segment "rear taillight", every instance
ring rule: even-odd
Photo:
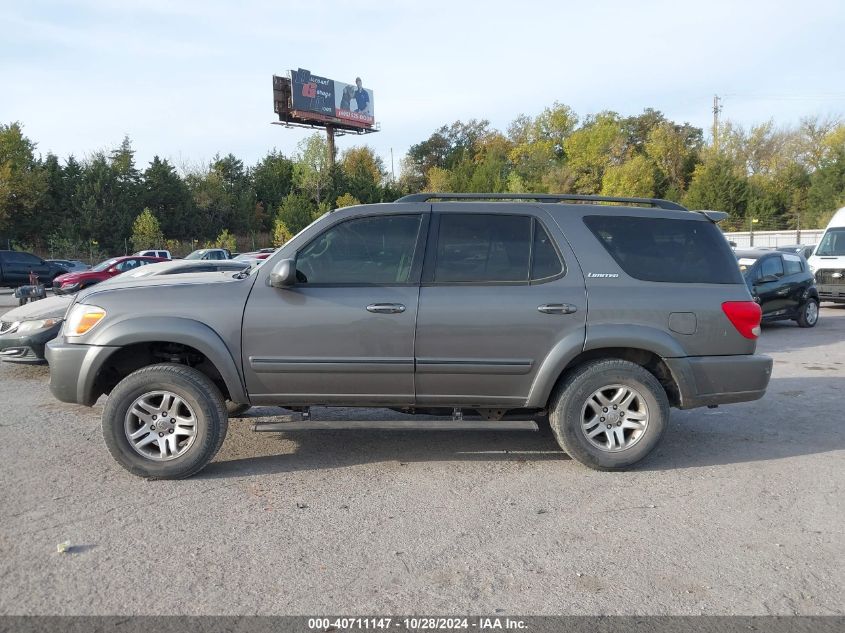
[[[756,303],[752,301],[730,301],[722,303],[722,307],[723,311],[740,334],[744,337],[750,339],[755,339],[761,334],[760,325],[762,313],[760,306]]]

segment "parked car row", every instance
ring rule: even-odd
[[[43,259],[29,252],[10,250],[0,250],[0,287],[16,287],[30,284],[34,274],[38,282],[49,287],[54,286],[59,293],[76,292],[84,288],[137,267],[156,262],[173,260],[171,251],[162,249],[151,249],[139,251],[130,256],[115,257],[104,261],[93,267],[79,260],[63,259]],[[233,254],[227,249],[217,248],[195,250],[184,258],[187,260],[224,261],[233,259]],[[263,248],[258,251],[239,254],[237,258],[252,265],[269,257],[277,249],[273,248]]]
[[[55,294],[67,294],[74,293],[115,276],[153,263],[168,261],[164,258],[140,256],[127,256],[109,259],[86,271],[69,273],[55,277],[53,285]]]
[[[45,364],[44,349],[46,343],[56,337],[60,329],[66,313],[73,300],[73,293],[60,293],[55,296],[30,303],[5,313],[0,321],[0,359],[9,362],[32,364]],[[126,270],[118,278],[135,278],[160,275],[191,274],[215,272],[237,273],[248,268],[243,262],[229,261],[187,261],[181,260],[169,261],[165,260],[157,263],[151,263]],[[110,278],[102,281],[101,286],[107,287]]]

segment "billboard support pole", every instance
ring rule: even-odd
[[[328,153],[329,167],[334,169],[335,163],[335,157],[336,153],[335,144],[335,128],[331,125],[327,125],[326,128]]]

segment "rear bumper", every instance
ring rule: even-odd
[[[770,380],[773,361],[770,357],[762,355],[724,356],[670,358],[664,359],[678,384],[680,395],[680,409],[686,409],[750,401],[762,398]]]

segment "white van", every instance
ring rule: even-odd
[[[139,256],[143,256],[163,258],[170,260],[172,258],[171,254],[169,250],[145,250],[134,253],[134,255]]]
[[[810,270],[814,273],[820,301],[829,301],[839,303],[845,303],[845,206],[836,212],[828,225],[822,238],[809,260]]]

